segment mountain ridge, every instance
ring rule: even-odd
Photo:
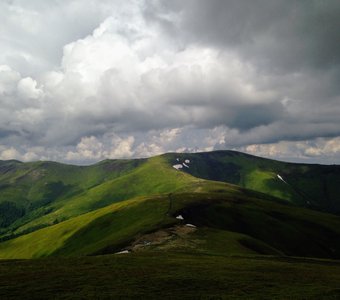
[[[129,249],[144,235],[148,233],[161,244],[150,243],[151,249],[163,249],[220,253],[279,253],[295,255],[337,258],[340,254],[340,246],[333,239],[340,240],[340,225],[338,216],[324,213],[337,213],[336,209],[340,204],[337,197],[340,179],[340,166],[326,166],[286,163],[262,158],[234,151],[216,151],[197,153],[168,153],[146,159],[126,160],[105,160],[89,166],[75,166],[52,162],[21,163],[16,161],[0,162],[0,258],[24,258],[57,255],[90,255],[102,253],[113,253],[125,247]],[[185,224],[177,219],[177,215],[184,216],[185,222],[200,225],[196,232],[186,235]],[[211,248],[202,246],[206,243],[216,245]],[[310,191],[319,198],[309,198]],[[234,248],[225,248],[224,243],[229,243]],[[281,236],[283,241],[277,240],[276,235]],[[150,249],[139,244],[140,249]],[[296,180],[294,190],[292,180]],[[183,248],[181,242],[189,246]],[[143,207],[150,207],[150,212]],[[309,244],[309,251],[304,249]]]

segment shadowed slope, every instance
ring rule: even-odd
[[[164,157],[168,162],[169,166],[182,162],[189,158],[190,161],[189,168],[184,167],[181,170],[196,177],[206,179],[232,183],[248,189],[254,190],[274,196],[302,206],[314,208],[320,210],[336,213],[340,213],[340,166],[336,165],[323,165],[301,164],[287,163],[258,157],[234,151],[215,151],[213,152],[191,154],[165,154]]]

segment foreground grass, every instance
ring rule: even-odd
[[[33,260],[9,261],[0,261],[0,299],[7,299],[123,299],[156,299],[160,298],[167,299],[338,299],[340,295],[339,283],[340,279],[340,263],[336,261],[280,257],[232,257],[152,252],[135,254],[75,258],[53,258]]]

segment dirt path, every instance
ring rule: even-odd
[[[154,249],[163,250],[181,248],[190,246],[191,242],[189,237],[191,233],[195,232],[198,229],[182,225],[177,225],[170,228],[158,230],[158,231],[140,236],[139,238],[134,241],[128,249],[129,251],[136,252],[141,251],[152,248]]]

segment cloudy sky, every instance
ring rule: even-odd
[[[144,157],[171,151],[204,151],[232,149],[282,160],[340,164],[340,2],[336,0],[135,0],[0,0],[0,159],[39,160],[52,160],[74,163],[91,163],[106,158]]]

